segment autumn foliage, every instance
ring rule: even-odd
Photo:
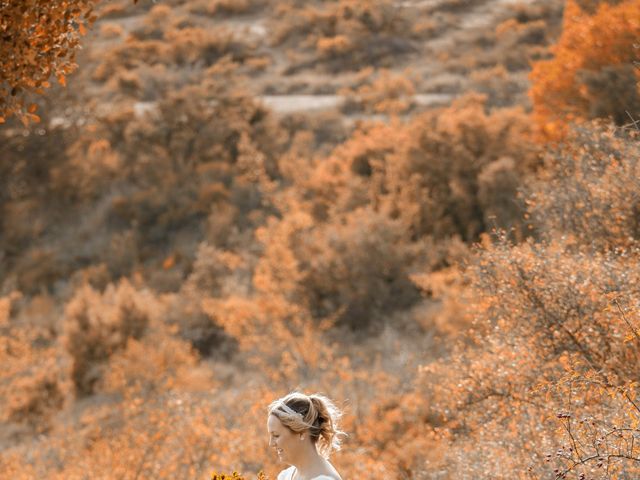
[[[36,121],[40,118],[35,113],[37,107],[35,103],[28,103],[27,98],[30,93],[44,93],[44,89],[50,87],[50,78],[55,78],[64,86],[66,76],[76,68],[74,61],[81,37],[96,19],[93,10],[94,0],[53,1],[28,0],[19,2],[2,2],[0,10],[0,62],[2,66],[0,72],[0,123],[9,115],[18,114],[23,122]]]
[[[272,41],[277,44],[295,45],[301,54],[311,54],[310,60],[302,56],[300,62],[319,63],[334,71],[369,65],[379,65],[389,61],[390,57],[409,53],[414,49],[412,42],[422,36],[417,23],[411,18],[394,1],[341,0],[336,2],[311,2],[303,6],[294,1],[281,2],[278,7],[278,20],[272,33]]]
[[[97,29],[66,92],[41,104],[41,123],[6,122],[0,133],[0,477],[22,479],[138,478],[274,479],[281,468],[268,445],[265,426],[267,404],[293,389],[326,392],[344,409],[345,444],[331,459],[343,478],[459,479],[470,478],[626,480],[639,477],[640,265],[639,136],[618,114],[635,106],[632,37],[637,36],[638,2],[568,2],[561,36],[551,58],[546,50],[558,6],[545,1],[506,10],[472,38],[489,52],[472,58],[450,58],[442,62],[482,87],[440,106],[421,106],[414,100],[428,74],[403,69],[420,42],[452,29],[466,2],[452,0],[429,6],[431,28],[406,13],[422,6],[363,0],[136,3],[113,1],[98,8]],[[269,93],[307,88],[344,94],[345,103],[324,111],[283,112],[268,107]],[[537,62],[532,75],[533,113],[521,98],[525,93],[522,51]],[[68,55],[76,48],[81,18],[70,12]],[[550,145],[536,135],[538,120],[563,135]],[[629,89],[597,89],[613,77]],[[18,94],[4,108],[22,109]],[[74,57],[55,56],[61,69]]]
[[[594,13],[586,13],[575,0],[568,0],[565,9],[562,35],[553,50],[553,58],[535,63],[531,75],[533,83],[531,91],[535,117],[547,134],[555,136],[565,131],[563,125],[580,119],[611,118],[618,125],[632,123],[640,111],[640,93],[638,89],[638,70],[633,66],[638,59],[637,39],[640,35],[640,5],[635,0],[619,2],[613,5],[603,1]]]

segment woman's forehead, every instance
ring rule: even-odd
[[[274,415],[269,415],[267,423],[268,430],[271,432],[272,431],[276,432],[282,430],[283,426],[280,420]]]

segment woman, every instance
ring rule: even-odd
[[[269,445],[275,449],[280,461],[291,466],[278,474],[277,480],[341,480],[340,476],[328,459],[331,452],[340,448],[339,436],[343,435],[337,424],[341,414],[331,400],[320,394],[306,395],[297,391],[273,402],[269,407],[267,426],[269,437]]]

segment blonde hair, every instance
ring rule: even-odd
[[[332,451],[340,449],[341,437],[347,435],[338,428],[338,423],[342,413],[329,398],[320,394],[307,395],[299,392],[293,392],[271,403],[268,409],[268,414],[277,417],[285,427],[296,433],[302,433],[308,430],[311,439],[318,451],[323,457],[328,458]]]

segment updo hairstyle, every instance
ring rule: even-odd
[[[342,414],[330,399],[320,394],[307,395],[299,392],[293,392],[271,403],[268,410],[269,415],[273,415],[279,419],[283,425],[295,433],[305,433],[308,429],[311,440],[321,455],[326,458],[335,450],[339,450],[341,442],[340,437],[345,435],[338,427],[338,422]]]

